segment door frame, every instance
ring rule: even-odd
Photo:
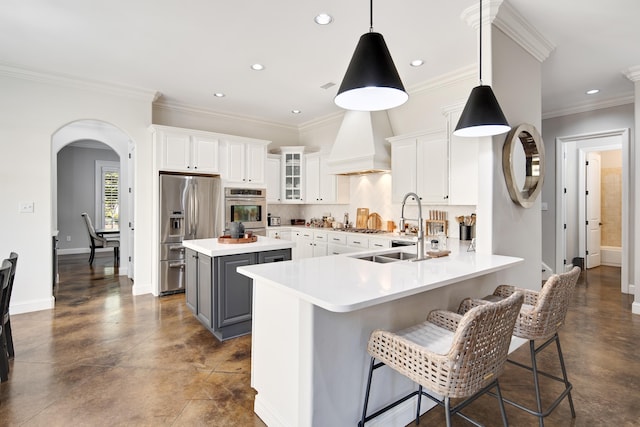
[[[568,169],[567,144],[575,142],[577,151],[605,151],[613,149],[616,145],[621,149],[622,155],[622,253],[621,280],[621,292],[635,294],[635,286],[629,283],[629,268],[634,266],[629,257],[629,232],[631,228],[629,212],[630,191],[631,191],[629,178],[630,172],[630,128],[624,128],[605,131],[595,132],[556,138],[556,167],[557,171],[556,188],[556,205],[558,209],[556,216],[556,272],[564,272],[571,264],[563,264],[566,257],[566,234],[564,225],[567,221],[567,197],[564,191],[567,184],[566,170]],[[616,142],[602,144],[593,140],[608,137],[617,138]],[[581,251],[580,255],[584,256],[585,252]],[[579,225],[578,230],[583,228]]]

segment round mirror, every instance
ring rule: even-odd
[[[526,208],[531,207],[542,188],[544,173],[544,147],[542,139],[534,126],[529,124],[521,124],[509,132],[503,147],[503,170],[508,191],[512,200],[516,203]]]

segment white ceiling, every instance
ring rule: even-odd
[[[287,125],[298,126],[340,111],[333,100],[359,37],[369,28],[369,2],[365,0],[276,0],[271,2],[255,0],[115,0],[103,1],[71,0],[4,0],[0,9],[0,64],[37,71],[157,91],[162,94],[161,102],[250,117]],[[543,65],[543,114],[547,116],[589,105],[612,105],[629,102],[633,95],[633,85],[621,71],[640,65],[640,26],[636,22],[640,14],[640,0],[508,0],[555,48]],[[462,10],[477,4],[477,0],[375,0],[374,5],[374,30],[383,34],[407,90],[447,72],[467,68],[476,62],[477,33],[461,19]],[[335,19],[331,25],[319,26],[312,20],[318,12],[329,12]],[[422,58],[426,64],[418,68],[409,67],[409,60]],[[266,70],[258,72],[249,69],[254,62],[265,64]],[[598,95],[588,97],[583,92],[592,88],[602,89]],[[225,92],[226,98],[215,98],[213,92]],[[337,84],[327,90],[320,87],[329,82]],[[294,116],[291,109],[300,109],[302,113]]]

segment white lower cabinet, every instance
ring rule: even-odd
[[[370,236],[369,241],[369,248],[372,249],[383,249],[390,248],[391,246],[391,240],[382,238],[371,238]]]

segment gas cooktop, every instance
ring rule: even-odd
[[[358,228],[345,228],[341,229],[334,229],[337,231],[341,231],[357,233],[374,234],[383,233],[387,233],[387,231],[383,230],[374,229]]]

